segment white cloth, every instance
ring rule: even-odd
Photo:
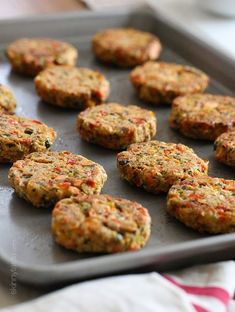
[[[122,276],[105,278],[81,283],[68,287],[27,303],[22,304],[13,307],[2,309],[1,312],[92,312],[98,311],[103,312],[164,312],[168,311],[175,312],[222,312],[227,311],[230,300],[233,296],[235,288],[235,261],[227,261],[218,263],[194,267],[180,271],[171,273],[163,276],[155,272],[144,274],[126,275]]]

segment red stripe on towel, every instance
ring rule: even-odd
[[[192,286],[184,285],[177,281],[175,279],[168,275],[163,275],[166,279],[174,284],[179,287],[186,291],[187,293],[195,295],[204,296],[208,296],[213,297],[219,300],[220,301],[227,307],[229,302],[230,296],[228,292],[224,289],[220,287],[205,286],[205,287],[196,286]]]
[[[192,303],[193,306],[196,312],[209,312],[207,309],[203,308],[197,304]]]

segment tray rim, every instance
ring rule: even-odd
[[[95,257],[90,259],[85,259],[55,264],[26,266],[23,262],[14,262],[14,265],[17,267],[19,280],[28,283],[42,285],[48,285],[60,282],[71,281],[75,279],[90,278],[102,275],[106,273],[115,273],[124,270],[140,268],[149,265],[153,265],[162,258],[167,257],[175,256],[176,260],[181,258],[181,252],[187,253],[188,256],[198,254],[202,255],[207,254],[208,250],[215,251],[224,247],[229,248],[235,248],[235,233],[223,234],[215,236],[203,238],[199,238],[191,241],[178,243],[169,246],[159,247],[156,251],[154,247],[141,250],[141,252],[125,253]],[[22,23],[27,23],[40,22],[52,20],[58,20],[76,18],[81,18],[85,19],[94,17],[127,16],[137,13],[143,15],[150,15],[154,18],[160,19],[164,23],[173,28],[180,33],[188,37],[200,44],[210,51],[215,56],[223,60],[235,69],[234,61],[226,55],[215,49],[209,44],[200,39],[188,31],[180,27],[167,18],[155,12],[150,12],[147,10],[142,11],[138,10],[119,10],[116,12],[107,11],[103,12],[81,11],[77,12],[70,12],[55,14],[47,14],[40,16],[23,17],[0,20],[0,27],[4,25],[13,24],[18,25]],[[0,255],[0,263],[2,263],[2,269],[11,267],[12,263],[4,253]],[[99,268],[98,272],[92,271],[94,260]],[[111,270],[106,269],[113,266]],[[86,272],[83,271],[86,267]],[[50,280],[47,279],[50,275]]]
[[[170,257],[175,261],[185,257],[185,251],[188,256],[201,256],[207,253],[208,249],[214,251],[223,250],[223,248],[234,247],[235,250],[235,233],[231,233],[209,237],[181,243],[179,243],[164,247],[160,247],[157,251],[153,248],[144,249],[140,252],[130,252],[107,255],[86,259],[72,261],[64,263],[45,265],[33,265],[30,267],[26,266],[23,262],[11,262],[4,256],[0,255],[0,262],[2,266],[1,270],[9,269],[13,264],[17,269],[17,274],[20,280],[26,283],[32,284],[36,284],[40,286],[46,286],[76,280],[80,280],[93,278],[111,273],[120,273],[127,270],[133,270],[151,265],[150,270],[158,269],[158,265],[155,262],[161,259],[165,261]],[[93,271],[95,260],[96,266],[101,268],[97,273],[97,270]],[[180,257],[182,252],[184,252],[184,256]],[[125,263],[119,261],[125,259]],[[204,261],[195,263],[204,263]],[[61,274],[66,274],[66,276],[62,276]],[[110,267],[110,271],[106,269]],[[50,276],[50,280],[48,280],[48,276]],[[164,271],[160,269],[159,271]]]

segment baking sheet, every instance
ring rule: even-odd
[[[9,274],[12,267],[16,268],[19,280],[40,285],[84,279],[142,267],[155,268],[159,270],[171,269],[193,264],[224,259],[232,259],[235,255],[235,234],[219,235],[212,237],[195,232],[166,215],[166,195],[157,196],[136,188],[121,180],[116,165],[116,152],[112,151],[81,141],[76,130],[76,117],[78,112],[62,109],[43,103],[36,94],[32,79],[19,76],[12,72],[4,56],[4,49],[7,43],[18,37],[27,36],[49,36],[66,40],[77,46],[79,53],[78,65],[99,70],[107,77],[111,84],[111,92],[109,100],[127,104],[135,104],[152,110],[156,113],[158,121],[158,130],[156,138],[168,142],[180,142],[193,148],[199,156],[210,160],[209,175],[234,179],[234,171],[230,168],[215,161],[213,157],[213,143],[188,139],[171,129],[168,124],[168,117],[171,109],[166,106],[155,107],[139,101],[128,79],[129,70],[105,66],[97,62],[91,53],[90,44],[91,35],[103,28],[127,25],[151,31],[157,34],[163,42],[163,51],[160,59],[169,62],[175,62],[185,64],[192,64],[204,70],[213,77],[207,92],[233,95],[231,88],[235,66],[230,64],[229,61],[201,43],[177,30],[159,16],[155,16],[148,11],[132,13],[89,13],[70,14],[17,21],[0,23],[1,34],[0,69],[0,82],[9,86],[13,91],[18,103],[17,114],[37,119],[56,129],[59,137],[52,149],[57,150],[69,150],[75,153],[79,153],[103,165],[108,175],[108,179],[102,192],[120,196],[132,200],[138,201],[149,210],[152,218],[152,232],[150,240],[144,249],[138,252],[130,252],[113,255],[82,255],[66,250],[54,243],[50,230],[50,210],[35,208],[23,200],[18,198],[10,187],[7,181],[7,175],[10,165],[0,165],[0,258],[2,270]]]

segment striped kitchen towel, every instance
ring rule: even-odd
[[[235,289],[235,264],[234,260],[229,262],[222,262],[214,264],[207,265],[195,267],[194,269],[191,268],[179,271],[174,274],[167,274],[163,276],[171,283],[182,290],[185,294],[193,307],[195,311],[200,312],[227,311],[230,303],[230,301],[233,297]]]
[[[193,267],[183,270],[162,275],[155,272],[143,274],[128,275],[99,279],[70,286],[27,303],[0,310],[3,312],[91,312],[99,311],[102,312],[208,312],[222,312],[226,311],[233,312],[233,305],[231,300],[234,294],[235,286],[235,261],[227,261],[218,263]]]

